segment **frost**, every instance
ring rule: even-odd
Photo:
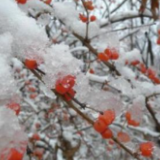
[[[59,19],[69,27],[71,27],[73,22],[75,21],[77,22],[79,18],[78,19],[79,15],[78,11],[76,11],[76,5],[75,7],[74,3],[64,2],[57,2],[53,4],[54,13],[57,18]]]
[[[125,52],[120,56],[122,57],[120,61],[123,61],[124,65],[127,60],[130,64],[132,61],[139,60],[137,61],[142,62],[142,59],[140,51],[137,49],[133,49],[132,51],[128,52],[125,53]]]
[[[73,3],[61,2],[56,2],[58,3],[54,3],[53,5],[55,16],[60,20],[72,31],[77,34],[85,38],[86,34],[86,23],[81,22],[79,19],[79,14],[77,10],[74,8],[76,8],[74,4]],[[93,38],[94,36],[98,35],[99,31],[99,24],[97,22],[93,22],[89,24],[88,35],[89,38]]]
[[[122,107],[123,105],[120,99],[117,95],[112,94],[111,92],[107,92],[102,90],[95,87],[91,87],[89,84],[89,80],[88,79],[85,75],[81,74],[80,73],[77,77],[76,84],[74,88],[76,92],[76,98],[81,102],[86,104],[92,108],[96,109],[100,111],[104,111],[108,109],[112,109],[115,110],[116,114],[119,114],[122,109],[123,109]]]
[[[79,73],[80,72],[80,68],[82,64],[79,60],[75,59],[71,54],[67,45],[56,45],[49,48],[46,51],[47,53],[44,58],[45,60],[45,71],[46,75],[44,76],[44,80],[47,85],[49,88],[53,88],[55,87],[55,83],[57,79],[61,78],[67,75],[75,75]]]
[[[7,148],[8,149],[14,147],[14,148],[18,148],[23,146],[25,147],[26,145],[27,137],[25,133],[23,131],[20,126],[17,118],[13,111],[5,107],[0,106],[0,142],[1,140],[0,147],[0,152]]]
[[[84,39],[86,35],[86,23],[84,23],[80,21],[75,21],[74,23],[73,21],[72,27],[71,25],[73,32],[74,32],[83,37]],[[88,34],[88,38],[92,38],[99,34],[99,24],[98,26],[97,22],[93,22],[89,24]]]
[[[133,102],[131,108],[129,110],[130,114],[131,112],[132,114],[133,119],[139,121],[137,122],[141,122],[143,117],[143,110],[145,107],[145,97],[141,95],[139,96],[133,100]]]
[[[9,63],[7,66],[7,60],[5,58],[1,57],[0,58],[0,78],[1,76],[0,81],[0,89],[1,87],[0,94],[0,102],[1,104],[6,103],[6,101],[14,96],[17,92],[16,83],[13,76],[11,72],[11,67],[10,69]]]
[[[11,34],[13,38],[13,42],[12,47],[14,55],[16,55],[22,58],[26,57],[27,56],[34,57],[36,60],[39,55],[40,57],[40,53],[43,54],[44,52],[43,50],[46,44],[47,39],[48,41],[46,34],[43,30],[38,27],[35,20],[26,16],[25,13],[20,10],[17,5],[15,1],[7,0],[6,0],[2,3],[0,3],[0,34],[6,33],[6,32]],[[38,38],[38,42],[37,40]]]

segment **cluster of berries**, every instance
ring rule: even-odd
[[[85,23],[89,21],[90,19],[90,22],[96,21],[96,19],[97,19],[95,15],[91,15],[88,21],[88,18],[86,16],[80,13],[79,16],[80,20]]]
[[[84,1],[83,4],[86,9],[91,11],[94,10],[93,2],[89,0],[90,1]]]
[[[152,69],[150,68],[146,68],[145,64],[141,63],[140,62],[139,60],[135,60],[131,62],[130,65],[135,66],[139,69],[141,73],[145,74],[152,82],[156,84],[160,84],[160,79],[156,76],[156,72]],[[128,64],[127,60],[126,63],[127,64]]]
[[[136,127],[140,125],[140,123],[135,120],[134,121],[130,112],[126,112],[125,117],[127,121],[128,124],[132,126]]]
[[[57,80],[56,83],[55,89],[57,93],[61,94],[67,101],[70,101],[75,95],[75,90],[74,92],[73,87],[75,84],[75,79],[76,79],[75,77],[71,75],[68,75],[62,78]]]
[[[94,124],[94,128],[97,132],[101,134],[104,139],[109,139],[113,137],[113,135],[112,131],[109,127],[109,125],[111,125],[115,119],[115,113],[114,111],[109,109],[110,110],[106,110],[103,114],[100,114],[98,118]]]
[[[117,60],[119,57],[119,55],[116,49],[112,48],[106,48],[104,51],[104,52],[98,54],[98,59],[102,61],[106,62],[110,60]]]

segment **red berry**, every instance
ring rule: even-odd
[[[110,110],[106,110],[102,116],[101,114],[98,118],[98,119],[103,121],[106,125],[107,127],[109,125],[114,121],[115,117],[115,112],[114,111],[109,109]]]
[[[67,84],[62,83],[62,80],[57,80],[55,89],[56,89],[57,92],[62,95],[66,93],[68,91],[68,87],[65,87],[69,85],[66,83]]]
[[[160,45],[160,36],[157,40],[157,44]]]
[[[117,60],[119,58],[119,54],[116,52],[112,52],[111,60],[112,59],[113,60]]]
[[[28,1],[26,0],[15,0],[18,2],[16,3],[24,4]]]
[[[140,70],[144,75],[146,73],[147,69],[143,63],[141,63],[140,66]]]
[[[139,64],[140,63],[139,60],[135,60],[131,62],[131,65],[135,66]]]
[[[98,56],[98,60],[99,58],[102,62],[103,61],[107,62],[109,59],[109,58],[106,54],[102,53],[99,53]]]
[[[91,69],[90,68],[89,73],[94,74],[95,73],[93,69]]]
[[[94,124],[94,128],[97,132],[101,133],[105,131],[106,129],[106,124],[101,120],[97,120]]]
[[[64,97],[66,101],[68,101],[72,100],[72,99],[75,95],[76,92],[71,88],[72,89],[68,90],[66,94],[64,94]]]
[[[112,55],[112,53],[111,49],[107,48],[106,48],[104,52],[110,59]]]
[[[29,69],[36,69],[38,65],[37,64],[36,60],[28,59],[26,59],[24,63],[25,63],[25,66]]]
[[[136,127],[140,125],[140,123],[135,120],[132,119],[131,114],[132,113],[126,112],[125,116],[128,123],[128,124],[133,126]]]
[[[36,133],[32,135],[31,140],[36,140],[36,141],[40,140],[40,138],[39,134],[36,134]]]
[[[67,75],[69,76],[66,76],[62,79],[58,79],[56,83],[56,87],[55,88],[58,93],[62,95],[64,95],[66,93],[74,86],[75,82],[75,77],[71,75]]]
[[[53,0],[47,0],[43,2],[47,4],[49,5],[52,1]]]
[[[14,148],[12,148],[9,150],[9,154],[7,151],[8,155],[5,154],[7,153],[5,153],[7,149],[6,149],[3,151],[2,152],[0,155],[0,159],[3,160],[22,160],[24,155],[24,152],[25,151],[21,152]]]
[[[12,102],[12,103],[7,104],[7,107],[13,110],[16,114],[17,115],[19,115],[21,108],[21,106],[17,103]]]
[[[141,151],[142,156],[147,157],[151,157],[153,152],[154,146],[153,142],[144,142],[146,143],[141,143],[139,147],[140,153]]]
[[[101,134],[104,139],[109,139],[113,137],[113,134],[111,129],[108,128],[102,133]]]
[[[94,8],[92,1],[86,1],[82,4],[84,4],[85,8],[89,10],[93,10]]]
[[[96,20],[96,16],[92,15],[90,18],[91,23],[92,22]]]
[[[160,84],[160,79],[156,77],[155,76],[152,80],[154,83],[159,84]]]
[[[82,14],[79,14],[79,17],[82,22],[86,23],[88,21],[87,17]]]
[[[127,133],[123,132],[119,131],[121,132],[118,132],[117,137],[120,142],[126,143],[130,141],[130,137]]]

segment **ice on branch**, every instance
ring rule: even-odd
[[[44,76],[44,80],[46,84],[49,88],[53,88],[55,87],[55,83],[57,80],[58,79],[65,77],[63,76],[71,75],[75,75],[79,73],[80,71],[80,67],[82,66],[82,62],[78,60],[72,56],[67,45],[56,45],[49,48],[45,51],[48,53],[44,56],[45,64],[45,71],[46,75]]]
[[[5,107],[2,107],[1,105],[0,110],[0,144],[0,154],[6,154],[6,157],[9,156],[9,151],[11,148],[15,148],[16,149],[20,151],[18,152],[25,152],[25,150],[27,143],[27,136],[24,132],[19,124],[18,120],[16,116],[13,112],[13,111]],[[8,158],[4,159],[7,160],[7,159]],[[4,151],[5,149],[5,153]]]
[[[8,32],[12,35],[13,39],[12,50],[13,55],[21,58],[30,57],[33,59],[33,58],[37,60],[42,55],[40,54],[44,54],[44,48],[48,39],[47,38],[45,31],[43,29],[39,28],[34,19],[27,17],[27,15],[23,12],[22,12],[18,6],[17,7],[16,1],[6,0],[2,3],[0,3],[0,34],[2,34]]]

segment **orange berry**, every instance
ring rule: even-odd
[[[16,114],[16,115],[20,115],[19,114],[21,110],[21,106],[17,103],[13,102],[8,104],[7,103],[7,107],[13,110]]]
[[[26,67],[26,68],[31,69],[36,69],[38,65],[37,64],[36,60],[28,59],[26,59],[24,63]]]
[[[36,140],[36,141],[40,140],[40,138],[39,134],[36,134],[36,133],[32,135],[31,140]]]
[[[96,16],[92,15],[90,18],[90,20],[91,22],[96,21],[97,17],[96,19]]]
[[[72,100],[72,99],[75,95],[76,92],[75,92],[72,88],[68,90],[64,95],[65,100],[68,101]]]
[[[111,129],[108,128],[102,133],[101,134],[104,139],[109,139],[113,137],[113,134]]]
[[[140,63],[139,60],[135,60],[131,62],[131,65],[135,66],[139,64]]]
[[[98,119],[103,121],[106,125],[107,127],[109,125],[114,121],[115,117],[115,112],[114,111],[109,109],[110,110],[106,110],[103,115],[99,115]]]
[[[126,112],[125,116],[127,120],[127,121],[131,120],[131,114],[128,112]]]
[[[146,73],[147,69],[143,63],[141,63],[140,66],[140,70],[144,75]]]
[[[6,155],[5,150],[1,152],[0,157],[1,160],[7,160],[5,159],[10,160],[22,160],[23,159],[24,153],[23,152],[25,151],[20,152],[20,151],[14,148],[12,148],[9,150],[9,154],[7,151],[8,155]],[[8,150],[7,148],[6,150]]]
[[[88,21],[87,17],[82,14],[79,14],[79,17],[82,22],[86,23]]]
[[[87,1],[83,3],[85,8],[89,10],[93,10],[94,8],[92,1]]]
[[[102,62],[103,61],[107,62],[109,59],[109,58],[106,54],[102,53],[99,53],[98,56],[98,60],[99,58]]]
[[[157,39],[157,44],[160,45],[160,38]]]
[[[113,52],[111,58],[113,60],[117,60],[119,58],[119,54],[117,52]]]
[[[43,2],[47,4],[49,5],[52,1],[53,0],[47,0]]]
[[[160,79],[156,77],[155,76],[152,80],[154,83],[159,84],[160,84]]]
[[[128,134],[124,132],[120,132],[122,131],[118,132],[117,136],[118,140],[124,143],[126,143],[130,141],[130,138]]]
[[[105,131],[106,129],[106,124],[101,120],[97,120],[94,124],[94,128],[97,132],[101,133]]]
[[[93,69],[91,69],[90,68],[89,73],[94,74],[95,73]]]
[[[128,124],[133,126],[136,127],[140,125],[140,123],[132,119],[131,114],[132,113],[126,112],[125,116]]]
[[[111,49],[107,48],[104,50],[104,52],[110,59],[112,55],[112,53]]]
[[[151,157],[153,153],[154,146],[153,142],[144,142],[146,143],[141,143],[139,147],[140,153],[141,151],[142,156],[147,157]]]
[[[74,85],[75,83],[75,77],[71,75],[69,75],[65,76],[63,79],[59,79],[57,80],[55,88],[58,93],[62,95],[66,94]],[[72,92],[71,90],[71,93],[73,96]]]
[[[26,0],[15,0],[18,2],[16,3],[24,4],[28,1]]]

